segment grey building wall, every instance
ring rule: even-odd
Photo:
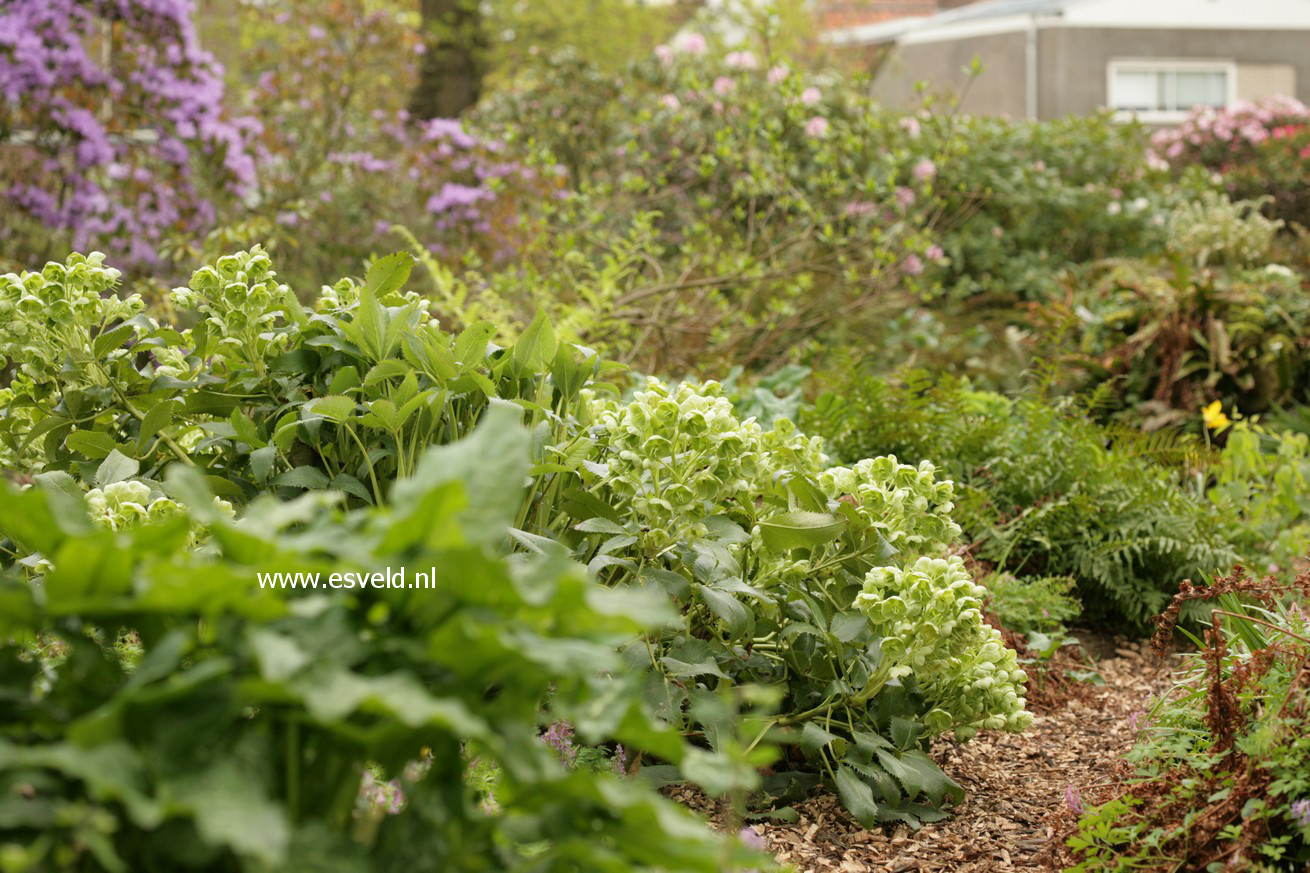
[[[1291,66],[1297,99],[1310,103],[1310,31],[1198,30],[1068,28],[1047,26],[1038,29],[1039,82],[1038,115],[1045,119],[1093,112],[1108,105],[1107,66],[1115,58],[1232,60],[1239,65],[1238,99],[1266,95],[1246,92],[1242,82],[1286,83],[1288,77],[1278,72]],[[963,111],[975,114],[998,114],[1018,118],[1026,116],[1026,33],[1016,32],[893,47],[874,80],[874,95],[891,106],[908,106],[916,103],[914,83],[925,80],[934,92],[960,93],[967,78],[962,71],[977,55],[986,69],[970,88],[961,105]],[[1250,67],[1263,67],[1267,73],[1258,73]]]
[[[1026,35],[1018,32],[931,43],[896,46],[889,52],[874,81],[873,95],[888,105],[906,107],[917,102],[915,84],[921,81],[927,82],[931,91],[960,94],[969,78],[963,71],[977,55],[986,68],[967,91],[960,110],[972,114],[1001,114],[1017,117],[1025,116],[1025,55]]]
[[[1137,58],[1231,60],[1240,65],[1291,65],[1295,72],[1296,93],[1292,95],[1303,101],[1310,99],[1310,31],[1115,29],[1067,28],[1053,27],[1040,31],[1039,52],[1041,75],[1039,93],[1040,117],[1048,118],[1087,113],[1107,105],[1107,64],[1114,58]],[[1239,68],[1239,87],[1243,76]]]

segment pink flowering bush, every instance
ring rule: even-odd
[[[580,302],[592,311],[585,338],[654,370],[695,366],[709,356],[762,367],[804,350],[828,331],[859,338],[870,301],[898,288],[917,292],[937,281],[927,268],[943,259],[929,256],[939,215],[930,173],[914,169],[926,156],[893,112],[881,109],[857,85],[830,86],[765,54],[744,48],[717,55],[694,34],[685,33],[616,76],[604,76],[577,57],[562,57],[549,78],[533,78],[485,101],[472,120],[508,142],[539,142],[549,160],[566,169],[568,195],[544,222],[555,230],[532,248],[541,254],[533,281],[566,301],[579,300],[575,287],[556,287],[547,266],[563,247],[592,274],[605,273],[605,297]],[[577,240],[605,241],[585,255]]]
[[[99,248],[115,254],[123,265],[147,265],[157,260],[160,242],[173,233],[194,231],[213,222],[218,205],[250,192],[256,165],[249,138],[260,131],[258,121],[224,112],[223,69],[197,43],[191,0],[8,0],[0,6],[0,186],[7,216],[0,228],[0,260],[37,259],[71,248]]]
[[[1205,109],[1194,112],[1179,128],[1158,131],[1152,138],[1152,162],[1182,169],[1195,165],[1221,175],[1220,184],[1234,200],[1271,196],[1265,210],[1270,216],[1310,227],[1310,108],[1291,97],[1275,97],[1256,102],[1242,102],[1223,110]]]

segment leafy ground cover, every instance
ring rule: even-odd
[[[1038,123],[967,117],[937,96],[911,111],[891,111],[788,31],[792,7],[738,19],[734,40],[681,4],[582,18],[570,4],[457,3],[461,28],[435,28],[409,0],[239,3],[229,22],[241,63],[221,71],[184,0],[17,1],[0,9],[0,479],[0,870],[269,870],[312,856],[317,869],[767,869],[761,842],[785,863],[841,869],[1301,869],[1307,853],[1305,564],[1310,547],[1310,309],[1306,308],[1305,107],[1287,99],[1232,107],[1153,135],[1104,115]],[[457,118],[422,118],[430,71],[465,57],[475,104]],[[1144,658],[1139,641],[1155,619],[1166,661]]]

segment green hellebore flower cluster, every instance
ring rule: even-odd
[[[626,502],[641,524],[640,546],[649,555],[657,554],[675,544],[704,537],[708,531],[704,521],[754,494],[753,481],[764,473],[762,430],[753,420],[740,421],[718,383],[668,385],[652,380],[626,404],[607,399],[594,401],[592,417],[597,427],[596,442],[608,447],[606,487]]]
[[[207,265],[194,273],[187,287],[173,289],[171,300],[179,309],[196,310],[205,316],[225,356],[243,360],[261,367],[266,359],[287,343],[288,335],[275,330],[292,304],[292,295],[288,286],[279,282],[270,257],[259,245],[248,251],[222,257],[213,265]]]
[[[752,593],[749,606],[759,621],[789,623],[788,604],[800,593],[845,591],[849,608],[864,614],[881,648],[881,662],[855,701],[866,705],[887,684],[910,677],[931,708],[922,721],[934,735],[952,729],[963,739],[982,728],[1020,730],[1031,721],[1021,689],[1026,677],[996,631],[981,620],[984,593],[958,558],[941,557],[962,531],[952,519],[954,485],[938,478],[933,464],[905,465],[890,456],[863,460],[852,466],[827,468],[821,439],[804,436],[783,419],[766,432],[752,419],[740,420],[717,383],[668,385],[653,379],[628,402],[591,398],[592,437],[603,462],[588,467],[596,488],[633,522],[605,551],[614,557],[658,558],[691,582],[712,580],[710,565],[731,568],[732,585]],[[796,507],[788,484],[799,478],[813,482],[833,521],[845,519],[847,536],[804,554],[770,547],[762,530],[774,518],[791,517]],[[884,553],[855,544],[883,542]],[[750,536],[724,534],[734,524]]]
[[[981,614],[986,591],[975,582],[960,558],[921,557],[907,568],[879,567],[870,570],[855,604],[869,619],[882,639],[882,656],[895,664],[887,672],[891,679],[912,675],[933,707],[923,720],[930,731],[940,732],[953,727],[958,739],[967,739],[980,729],[1020,731],[1032,722],[1021,690],[1026,677],[1017,664],[1015,651],[1005,646],[998,631],[984,622]]]
[[[852,503],[859,517],[903,556],[925,554],[960,537],[961,529],[949,516],[953,508],[954,484],[948,480],[937,480],[935,466],[926,460],[916,467],[899,463],[893,455],[859,461],[852,467],[836,467],[817,473],[818,486],[828,497]]]
[[[126,529],[148,521],[157,521],[182,512],[180,505],[143,482],[132,480],[110,483],[103,488],[94,488],[84,495],[93,523],[116,531]],[[230,502],[214,497],[214,507],[228,518],[235,518],[235,509]],[[201,531],[192,531],[193,540]]]
[[[87,256],[73,254],[62,264],[51,262],[39,273],[6,274],[0,277],[0,356],[16,364],[18,375],[34,385],[61,381],[65,388],[78,386],[87,381],[100,385],[94,374],[76,365],[70,380],[68,370],[70,356],[90,356],[93,337],[113,323],[133,318],[144,310],[145,305],[139,294],[121,298],[111,293],[119,281],[119,271],[104,265],[104,254],[95,252]],[[113,353],[120,356],[127,353],[120,349]]]

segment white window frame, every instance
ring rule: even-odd
[[[1143,111],[1118,109],[1115,104],[1115,86],[1117,74],[1123,72],[1221,72],[1225,74],[1226,89],[1224,107],[1230,106],[1236,102],[1237,84],[1237,65],[1235,61],[1223,59],[1212,59],[1114,58],[1107,65],[1107,106],[1114,111],[1115,118],[1121,120],[1135,119],[1147,123],[1171,124],[1183,121],[1190,113],[1191,109],[1167,110],[1160,109]]]

